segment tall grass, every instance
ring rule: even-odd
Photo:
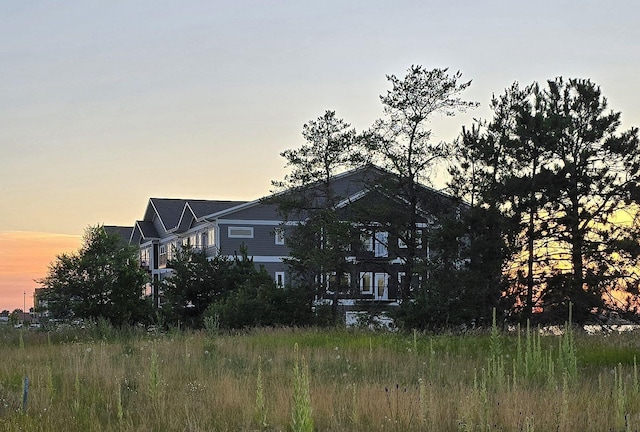
[[[69,334],[25,332],[21,336],[13,329],[0,329],[3,351],[0,366],[0,430],[67,431],[242,431],[294,429],[293,415],[298,423],[323,431],[455,431],[638,430],[640,426],[640,385],[635,357],[640,350],[640,338],[634,333],[590,336],[568,329],[560,336],[544,335],[531,327],[505,335],[495,326],[490,331],[459,335],[389,334],[338,330],[268,329],[232,334],[217,332],[154,334],[133,330],[120,333],[108,328],[69,330]],[[29,376],[28,402],[23,412],[24,376]]]

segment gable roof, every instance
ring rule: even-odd
[[[191,209],[193,214],[196,219],[200,219],[211,214],[217,213],[247,203],[247,201],[239,201],[219,200],[211,201],[207,200],[197,201],[189,200],[185,206]]]
[[[186,201],[187,200],[181,199],[155,198],[150,198],[143,221],[153,221],[154,215],[158,217],[163,228],[168,232],[176,228],[182,214]]]
[[[188,200],[185,204],[179,221],[177,227],[177,231],[184,231],[189,229],[192,225],[194,221],[199,221],[205,216],[212,213],[221,211],[230,207],[245,203],[245,201],[212,200],[211,200]]]
[[[134,227],[115,226],[109,225],[104,225],[103,228],[107,234],[117,234],[121,238],[123,242],[128,243],[131,237]]]
[[[332,187],[336,195],[344,198],[362,191],[365,184],[365,180],[371,178],[371,169],[380,169],[372,165],[366,165],[339,174],[332,178]],[[281,192],[272,194],[252,201],[244,202],[240,202],[236,205],[225,209],[205,215],[202,219],[210,220],[218,218],[230,216],[236,213],[245,211],[253,207],[260,206],[265,207],[265,213],[277,213],[278,204],[273,201],[274,198],[285,194],[292,193],[292,189]],[[302,189],[311,190],[315,185],[306,186]]]
[[[320,207],[325,199],[320,192],[319,183],[309,185],[288,190],[251,201],[211,200],[194,199],[150,198],[143,220],[136,222],[136,227],[130,238],[134,241],[139,238],[146,239],[160,238],[165,233],[172,233],[181,232],[189,229],[195,221],[213,220],[237,215],[241,218],[278,218],[278,208],[277,197],[290,194],[311,192],[311,199]],[[375,187],[386,177],[393,178],[397,176],[374,164],[367,164],[339,174],[333,177],[330,184],[332,194],[337,198],[337,208],[343,208],[379,188]],[[428,195],[434,195],[451,200],[456,199],[450,195],[421,184],[421,189]],[[162,228],[164,233],[157,232]],[[394,199],[398,197],[387,197]]]
[[[136,221],[135,229],[140,235],[140,239],[156,239],[160,237],[155,226],[152,221]],[[134,237],[132,234],[132,240]]]

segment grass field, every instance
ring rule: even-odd
[[[0,431],[230,431],[275,430],[362,431],[610,431],[640,430],[640,384],[636,362],[640,352],[639,333],[591,335],[570,331],[561,336],[540,336],[537,332],[524,329],[506,335],[495,330],[457,335],[395,334],[340,330],[279,329],[249,331],[241,334],[187,333],[149,334],[142,331],[116,332],[104,326],[54,332],[0,329],[2,355],[0,365]],[[25,376],[29,385],[25,399]]]

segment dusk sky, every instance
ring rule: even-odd
[[[409,66],[419,63],[426,68],[447,67],[474,81],[464,98],[480,102],[480,109],[449,119],[433,118],[434,139],[451,141],[475,117],[489,118],[488,103],[493,93],[499,94],[515,80],[524,85],[560,76],[588,78],[599,84],[612,109],[622,112],[623,128],[640,125],[640,3],[633,1],[424,1],[176,1],[1,1],[0,5],[0,310],[22,308],[24,297],[29,308],[36,279],[45,276],[48,264],[60,253],[77,249],[85,227],[97,224],[130,225],[142,217],[149,197],[251,200],[269,194],[270,181],[286,175],[279,152],[302,145],[301,126],[330,108],[361,132],[383,114],[379,96],[389,89],[385,74],[403,76]]]

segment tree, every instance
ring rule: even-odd
[[[345,276],[350,270],[352,265],[347,260],[352,239],[351,223],[340,219],[337,212],[338,203],[346,197],[340,195],[333,187],[334,176],[360,161],[358,153],[354,152],[356,140],[356,132],[342,119],[337,118],[334,111],[326,111],[324,115],[310,121],[304,125],[302,134],[307,143],[296,149],[290,149],[281,153],[291,170],[284,180],[271,182],[279,192],[272,200],[277,203],[285,221],[292,219],[305,221],[289,228],[285,243],[290,247],[290,253],[286,261],[297,282],[316,295],[322,294],[329,283],[328,275],[335,274],[332,308],[334,318],[336,317],[339,293],[347,288]]]
[[[367,135],[366,149],[373,154],[373,160],[378,162],[394,176],[387,179],[377,179],[377,184],[371,186],[384,196],[395,197],[394,205],[378,208],[375,215],[371,215],[372,221],[376,218],[388,221],[388,229],[407,246],[403,264],[405,275],[414,275],[421,267],[424,271],[425,259],[420,250],[422,240],[418,226],[420,214],[442,214],[445,210],[441,205],[450,207],[451,203],[444,200],[425,200],[424,184],[428,184],[438,162],[443,160],[449,153],[447,145],[442,142],[434,143],[431,139],[431,130],[427,126],[433,116],[438,114],[448,116],[478,106],[476,102],[464,101],[459,96],[472,82],[459,82],[462,73],[449,74],[447,69],[427,70],[421,66],[414,66],[409,68],[405,77],[401,79],[393,75],[386,76],[393,88],[380,98],[384,109],[385,118],[376,121]],[[413,277],[406,277],[401,290],[403,301],[408,299]]]
[[[560,260],[569,264],[570,272],[563,271],[558,265],[558,274],[568,274],[569,280],[559,286],[563,293],[550,306],[565,306],[569,300],[575,304],[574,315],[579,319],[585,319],[596,310],[601,311],[607,307],[602,296],[610,296],[613,291],[638,293],[638,282],[636,272],[640,250],[636,227],[620,219],[636,214],[640,197],[640,149],[637,127],[619,132],[621,114],[608,109],[608,104],[599,87],[589,80],[556,78],[547,82],[547,88],[535,96],[548,126],[544,136],[553,158],[553,184],[548,205],[548,227],[545,232],[565,253]]]
[[[59,255],[49,267],[47,276],[39,281],[45,289],[44,296],[52,316],[56,318],[73,318],[92,319],[103,318],[116,326],[149,321],[152,313],[150,300],[145,297],[145,287],[148,280],[146,272],[140,267],[137,248],[124,244],[119,234],[110,234],[100,225],[93,227],[88,227],[85,231],[81,248],[75,253]]]
[[[225,292],[233,288],[230,279],[233,262],[222,255],[217,255],[209,260],[204,252],[186,245],[175,251],[174,258],[167,264],[173,269],[170,277],[162,281],[161,285],[162,299],[162,313],[166,321],[173,323],[181,323],[192,328],[201,327],[203,314],[209,305],[217,299],[222,297]]]
[[[550,320],[560,320],[565,317],[569,302],[574,303],[574,317],[579,323],[608,308],[603,296],[613,298],[612,291],[637,293],[638,282],[633,270],[638,261],[637,223],[621,223],[621,214],[637,215],[640,150],[638,146],[638,131],[634,128],[618,134],[621,113],[607,112],[607,102],[596,85],[587,80],[557,78],[548,82],[545,89],[534,83],[521,91],[516,84],[492,102],[494,117],[490,123],[478,122],[470,132],[464,131],[458,158],[458,167],[453,170],[454,186],[460,191],[474,194],[472,201],[489,210],[498,212],[503,222],[499,233],[508,246],[511,264],[505,271],[512,280],[512,291],[518,292],[524,283],[524,293],[516,300],[524,309],[523,318],[530,318],[534,308],[543,308]]]
[[[239,254],[230,259],[220,254],[209,260],[204,252],[185,246],[175,252],[175,258],[169,262],[173,272],[171,276],[163,281],[162,286],[163,299],[162,312],[167,322],[183,324],[191,328],[202,328],[204,316],[214,317],[217,313],[220,324],[227,328],[236,328],[251,325],[262,325],[285,324],[287,319],[308,315],[311,309],[309,304],[293,301],[296,297],[294,291],[289,289],[285,292],[292,295],[292,299],[281,302],[283,289],[276,288],[274,281],[264,268],[256,268],[253,260],[249,257],[247,248],[242,244]],[[294,323],[302,324],[301,320]]]
[[[485,240],[492,239],[484,247],[494,248],[495,254],[481,254],[482,261],[493,255],[493,264],[484,263],[482,267],[498,276],[504,269],[506,279],[512,279],[513,286],[519,288],[524,282],[524,290],[513,289],[507,291],[514,294],[514,303],[520,305],[523,312],[523,319],[530,319],[535,304],[534,293],[539,287],[541,280],[540,241],[542,209],[547,200],[544,196],[548,179],[549,152],[544,142],[544,123],[535,96],[539,91],[536,83],[522,90],[515,82],[499,97],[493,97],[490,106],[494,113],[490,122],[478,120],[470,130],[463,129],[454,158],[456,164],[450,168],[452,189],[459,195],[468,199],[477,216],[485,213]],[[501,269],[498,264],[510,264],[509,268]],[[471,232],[471,238],[477,241],[477,236]],[[493,277],[496,287],[499,278]],[[502,248],[501,254],[497,248]]]
[[[209,317],[223,328],[233,329],[266,326],[298,326],[312,324],[313,316],[308,296],[301,290],[290,286],[281,287],[276,285],[271,277],[263,267],[255,270],[247,280],[238,287],[212,303],[205,312],[205,317]]]

